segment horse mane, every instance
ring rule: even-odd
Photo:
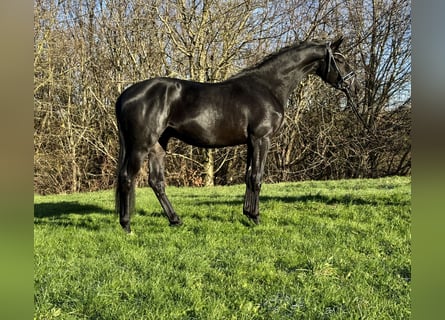
[[[310,45],[318,45],[324,43],[320,40],[316,40],[312,41],[297,41],[280,49],[279,50],[269,54],[257,63],[251,66],[249,66],[243,69],[229,78],[230,79],[236,78],[243,75],[247,74],[260,68],[266,65],[270,62],[274,60],[278,57],[290,51],[300,48],[306,47]]]

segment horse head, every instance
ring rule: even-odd
[[[333,42],[328,42],[326,45],[326,55],[324,60],[320,64],[316,72],[323,80],[335,88],[349,94],[356,91],[355,84],[355,73],[347,61],[346,57],[341,53],[339,49],[343,41],[343,37],[341,36]]]

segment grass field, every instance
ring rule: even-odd
[[[178,228],[170,228],[151,189],[137,189],[137,212],[132,218],[133,236],[128,236],[121,230],[114,212],[113,191],[67,195],[35,196],[34,230],[35,244],[35,319],[408,319],[410,315],[411,260],[410,256],[411,182],[406,176],[393,178],[292,183],[264,185],[260,197],[261,225],[253,226],[242,214],[244,186],[201,188],[168,188],[167,193],[185,225]]]

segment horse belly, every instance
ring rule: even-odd
[[[209,119],[204,117],[198,117],[174,128],[176,138],[177,138],[189,144],[201,147],[208,147],[213,148],[245,144],[247,140],[247,127],[241,123],[238,122],[234,123],[228,119],[222,119],[218,120],[213,118]]]

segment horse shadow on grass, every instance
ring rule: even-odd
[[[350,194],[346,194],[337,196],[329,196],[318,194],[312,194],[293,196],[270,196],[266,194],[262,194],[260,197],[260,203],[274,202],[293,203],[307,203],[314,202],[323,203],[329,205],[339,204],[348,205],[375,205],[379,204],[390,205],[401,205],[406,204],[405,201],[397,202],[390,199],[381,199],[377,198],[373,199],[366,199],[359,196],[355,196]],[[202,199],[203,197],[196,198],[196,205],[214,205],[223,204],[233,206],[242,206],[244,202],[244,195],[232,200],[224,200],[222,196],[221,200],[213,196],[206,199]]]
[[[101,214],[108,215],[113,214],[113,210],[106,209],[99,206],[87,204],[83,204],[76,201],[61,201],[63,202],[51,203],[42,203],[34,204],[34,225],[53,225],[59,227],[73,227],[96,231],[103,228],[105,222],[91,216],[93,214]],[[74,217],[69,215],[77,215]]]
[[[330,206],[334,205],[353,206],[392,206],[407,205],[410,201],[402,200],[395,200],[390,198],[382,197],[368,198],[348,193],[333,196],[318,194],[288,195],[270,195],[264,194],[260,195],[260,206],[272,202],[280,202],[288,204],[302,204],[318,203]],[[244,201],[244,195],[236,196],[229,200],[224,198],[224,196],[218,197],[214,195],[210,196],[186,197],[186,201],[197,207],[202,206],[211,208],[208,215],[189,213],[189,217],[198,220],[208,219],[220,222],[233,222],[237,221],[247,226],[252,226],[251,220],[242,215],[242,209]],[[218,206],[231,206],[232,214],[224,218],[220,215],[212,214],[212,211],[218,210]],[[180,201],[179,196],[174,200]],[[163,214],[159,213],[160,217]]]
[[[115,211],[100,206],[80,203],[76,201],[64,201],[55,203],[40,203],[34,204],[34,216],[36,224],[44,224],[48,223],[62,225],[72,225],[73,223],[77,226],[93,229],[98,229],[93,219],[87,216],[91,214],[96,214],[113,215]],[[241,194],[228,199],[223,196],[219,199],[216,195],[208,196],[176,196],[174,200],[176,202],[181,200],[193,204],[193,206],[207,206],[212,208],[208,214],[196,214],[190,211],[186,216],[195,220],[200,220],[207,219],[223,223],[238,221],[247,227],[252,225],[251,221],[241,213],[245,195]],[[404,203],[394,201],[390,199],[367,199],[349,194],[330,196],[320,194],[290,195],[276,195],[270,196],[263,193],[260,197],[260,203],[276,202],[291,203],[309,203],[314,202],[323,203],[329,205],[341,204],[346,205],[403,205]],[[159,210],[152,210],[140,209],[136,213],[143,216],[149,216],[161,219],[165,219],[165,214]],[[228,206],[232,207],[232,213],[225,217],[211,213],[216,209],[218,205]],[[82,217],[74,222],[68,216],[70,214],[74,214]],[[47,218],[53,218],[50,223]]]
[[[87,204],[83,204],[76,201],[61,201],[63,202],[51,203],[40,203],[34,204],[34,218],[40,218],[59,217],[63,215],[70,214],[86,215],[91,214],[110,214],[114,211],[107,209],[103,208],[99,206]]]
[[[328,196],[320,194],[307,194],[309,195],[291,196],[269,196],[265,195],[260,197],[260,201],[266,202],[271,201],[275,201],[287,203],[307,203],[314,202],[323,203],[327,205],[335,205],[337,204],[344,205],[405,205],[409,203],[409,201],[394,201],[393,199],[378,197],[372,199],[368,199],[357,196],[351,194],[347,194],[334,196]]]

